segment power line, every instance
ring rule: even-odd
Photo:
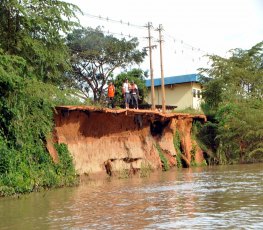
[[[208,52],[196,47],[184,42],[182,39],[176,38],[175,37],[170,35],[170,34],[167,33],[164,35],[172,39],[175,44],[176,40],[178,42],[185,46],[185,47],[193,50],[193,51],[195,50],[199,52],[201,52],[206,54],[210,53]]]
[[[147,26],[138,25],[128,22],[126,22],[122,20],[118,20],[112,19],[108,17],[103,17],[99,15],[99,16],[94,15],[84,12],[84,16],[85,15],[91,18],[95,18],[101,20],[107,21],[108,22],[119,23],[125,25],[134,27],[142,29],[145,29],[146,27]]]
[[[118,20],[107,17],[104,17],[100,15],[99,16],[90,14],[86,12],[83,13],[83,14],[88,17],[104,21],[111,23],[117,23],[123,25],[129,26],[141,29],[146,29],[147,27],[147,25],[139,25],[128,22],[126,22],[123,20],[122,19]],[[205,51],[190,44],[184,42],[182,39],[176,38],[167,33],[164,34],[164,35],[172,39],[174,42],[177,41],[181,42],[186,48],[190,49],[200,52],[207,54],[210,52]],[[126,37],[135,37],[142,38],[144,37],[134,36],[129,34],[129,35],[121,33],[107,32],[114,35],[120,35]]]
[[[146,38],[144,37],[136,36],[129,34],[125,34],[121,32],[122,33],[112,32],[108,30],[102,30],[100,31],[106,34],[117,35],[124,37],[133,38],[137,37],[135,38]]]
[[[194,61],[200,62],[201,60],[201,56],[204,56],[210,53],[208,52],[207,52],[190,44],[186,43],[181,39],[175,37],[167,33],[163,35],[173,41],[174,46],[174,54],[179,54],[184,55],[184,57],[188,60],[192,59],[192,62],[196,62]],[[122,25],[129,27],[134,27],[134,28],[146,30],[147,28],[149,31],[149,24],[143,25],[138,25],[128,22],[126,22],[122,20],[118,20],[107,17],[93,15],[86,12],[84,12],[83,15],[89,17],[89,18],[93,18],[97,20],[105,21],[108,23],[114,23]],[[128,34],[121,32],[113,32],[109,30],[102,30],[103,33],[108,34],[131,38],[135,37],[141,40],[142,39],[149,39],[148,37],[140,36],[132,34]],[[185,49],[191,50],[193,52],[192,54],[188,53]],[[150,37],[153,39],[157,42],[158,42],[158,38]],[[178,42],[178,45],[176,45],[176,42]],[[151,27],[153,27],[152,25],[151,23]],[[156,45],[152,45],[155,46],[156,48]],[[193,53],[196,52],[195,54]],[[203,55],[200,54],[202,53]]]

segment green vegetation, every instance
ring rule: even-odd
[[[59,177],[59,181],[61,186],[65,186],[63,185],[69,186],[74,185],[78,183],[78,181],[76,177],[76,172],[73,163],[73,159],[69,152],[66,144],[55,144],[56,149],[58,153],[60,159],[58,164],[55,164],[56,175]]]
[[[141,178],[146,177],[148,177],[153,170],[150,164],[148,163],[142,163],[140,169],[140,176]]]
[[[60,159],[60,163],[56,166],[53,162],[45,147],[45,141],[47,136],[51,133],[53,125],[53,107],[57,104],[68,101],[66,94],[61,92],[53,85],[34,79],[21,78],[20,75],[25,62],[22,58],[1,54],[0,55],[0,70],[1,74],[0,81],[0,139],[0,196],[36,191],[42,188],[46,188],[69,185],[69,181],[73,182],[71,173],[65,169],[59,174],[56,169],[63,163],[64,154]]]
[[[212,63],[211,68],[207,69],[200,69],[204,86],[203,95],[205,103],[201,106],[208,118],[209,122],[200,128],[198,136],[202,143],[206,146],[207,152],[212,162],[222,164],[230,164],[263,161],[263,68],[263,42],[260,42],[248,50],[235,49],[230,51],[231,56],[228,58],[224,58],[214,55],[209,56]]]
[[[66,185],[75,185],[76,177],[66,146],[58,146],[60,162],[55,165],[46,149],[46,137],[51,133],[53,126],[53,108],[58,104],[75,103],[70,96],[70,92],[62,89],[63,78],[64,74],[70,67],[69,63],[65,62],[69,57],[68,49],[61,34],[70,30],[76,23],[69,20],[75,13],[76,7],[61,1],[49,2],[37,1],[32,2],[22,1],[1,1],[0,18],[1,25],[0,30],[0,196],[10,195],[40,190],[44,188],[60,187]]]
[[[108,82],[113,80],[113,71],[117,69],[124,68],[135,63],[140,64],[143,60],[146,54],[145,50],[140,51],[136,48],[139,44],[137,38],[132,38],[128,40],[124,39],[119,40],[111,35],[104,35],[100,28],[95,29],[89,28],[82,28],[80,29],[76,29],[67,36],[67,43],[71,52],[72,72],[70,72],[68,76],[72,87],[78,90],[85,99],[89,98],[89,93],[92,92],[95,102],[101,102],[105,101],[105,89]]]
[[[118,179],[126,179],[130,177],[131,176],[130,171],[129,169],[122,169],[118,171],[117,174]]]
[[[182,110],[176,109],[175,109],[171,112],[176,113],[184,113],[194,115],[204,114],[203,111],[199,110],[189,107],[190,108],[186,108]]]
[[[192,148],[190,152],[191,156],[191,163],[190,161],[191,166],[200,167],[206,166],[207,164],[207,162],[205,158],[201,163],[197,163],[195,158],[196,156],[196,149],[198,146],[204,151],[207,153],[208,152],[206,147],[207,146],[203,144],[202,141],[199,140],[198,135],[200,135],[199,130],[203,127],[205,126],[199,122],[201,121],[196,121],[194,122],[193,123],[191,133],[191,139],[195,141],[198,144],[193,144]]]
[[[190,150],[191,157],[191,161],[190,162],[191,166],[195,166],[196,168],[197,164],[195,159],[196,155],[196,145],[193,145],[191,151]]]
[[[114,77],[113,71],[135,63],[141,63],[146,54],[145,50],[137,50],[138,42],[136,38],[119,40],[111,36],[104,35],[100,29],[81,28],[77,22],[76,13],[80,11],[76,6],[62,1],[36,1],[17,0],[9,1],[5,0],[1,2],[0,15],[0,161],[0,196],[31,192],[49,188],[75,185],[78,181],[69,152],[64,144],[56,146],[59,156],[59,163],[55,164],[46,149],[46,141],[53,129],[53,113],[56,105],[64,105],[81,104],[73,95],[84,98],[86,103],[92,103],[99,105],[104,101],[106,84],[110,81],[114,81],[117,90],[116,101],[122,103],[121,86],[125,77],[135,81],[140,90],[140,96],[143,101],[146,90],[144,83],[144,77],[148,74],[139,69],[134,69]],[[232,49],[230,58],[224,58],[214,55],[209,56],[212,64],[210,69],[200,69],[204,86],[203,95],[206,103],[201,106],[210,121],[205,124],[199,124],[196,136],[209,157],[209,162],[223,164],[262,161],[263,157],[263,53],[263,41],[248,50]],[[178,167],[182,166],[178,132],[174,138],[174,145],[177,152]],[[169,165],[159,145],[155,144],[165,170],[169,170]],[[192,158],[194,159],[196,149],[192,149]],[[126,177],[128,171],[124,171],[121,176]],[[90,91],[94,96],[93,100],[89,98]],[[184,111],[190,114],[197,111]]]
[[[4,0],[1,4],[0,13],[0,98],[0,196],[31,192],[47,188],[75,185],[78,181],[74,170],[71,157],[65,145],[58,145],[59,163],[55,164],[52,160],[46,148],[46,141],[53,130],[53,113],[56,105],[66,105],[81,104],[79,98],[84,98],[85,103],[100,106],[104,100],[105,87],[108,81],[113,79],[113,70],[135,63],[141,63],[146,54],[145,50],[140,51],[136,49],[139,41],[135,38],[120,40],[111,36],[104,35],[99,29],[83,28],[79,25],[76,15],[80,10],[77,6],[61,1],[48,1],[44,2],[40,0],[31,1],[21,0],[8,1]],[[139,74],[136,83],[141,86],[143,91],[141,74],[140,70],[133,70],[133,74]],[[87,96],[90,89],[94,96],[93,100]]]
[[[201,123],[197,121],[193,123],[193,130],[195,138],[196,142],[197,140],[198,145],[208,156],[207,160],[209,165],[216,164],[218,164],[219,163],[217,157],[216,158],[217,141],[216,136],[217,124],[211,121],[207,121],[205,124],[201,124]]]
[[[163,169],[164,171],[168,171],[170,168],[169,164],[165,156],[164,155],[160,146],[157,142],[155,146],[157,150],[160,157],[161,161],[163,165]]]
[[[173,137],[173,141],[174,147],[176,151],[176,155],[177,165],[178,168],[182,168],[183,164],[182,166],[182,162],[181,155],[182,155],[181,148],[181,143],[180,134],[178,130],[177,129]]]
[[[50,1],[46,3],[40,0],[31,1],[21,0],[16,0],[10,1],[5,0],[1,1],[0,16],[0,49],[6,54],[11,55],[11,58],[19,57],[23,59],[24,63],[23,70],[20,66],[16,66],[21,72],[19,76],[26,78],[36,78],[45,82],[59,82],[63,81],[60,74],[69,69],[69,63],[65,61],[69,58],[68,48],[65,44],[62,34],[70,31],[73,27],[77,25],[72,19],[75,18],[75,12],[79,10],[76,6],[60,1]]]

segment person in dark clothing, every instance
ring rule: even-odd
[[[134,82],[133,80],[131,83],[130,92],[131,96],[131,100],[133,107],[133,108],[138,109],[139,109],[138,105],[138,101],[139,95],[138,87]]]

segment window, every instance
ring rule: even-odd
[[[199,90],[197,90],[197,97],[200,98],[201,98],[201,91]]]
[[[193,89],[193,93],[192,91],[193,94],[193,97],[196,97],[196,89]]]

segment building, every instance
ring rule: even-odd
[[[178,110],[182,110],[188,108],[200,109],[201,99],[201,85],[199,80],[199,76],[196,74],[190,74],[186,75],[174,76],[164,78],[165,94],[165,104],[168,106],[176,106]],[[162,97],[161,82],[161,78],[157,78],[159,79],[154,79],[155,103],[155,105],[162,105]],[[146,98],[147,103],[151,104],[151,79],[146,80],[146,85],[148,89],[148,95]]]

